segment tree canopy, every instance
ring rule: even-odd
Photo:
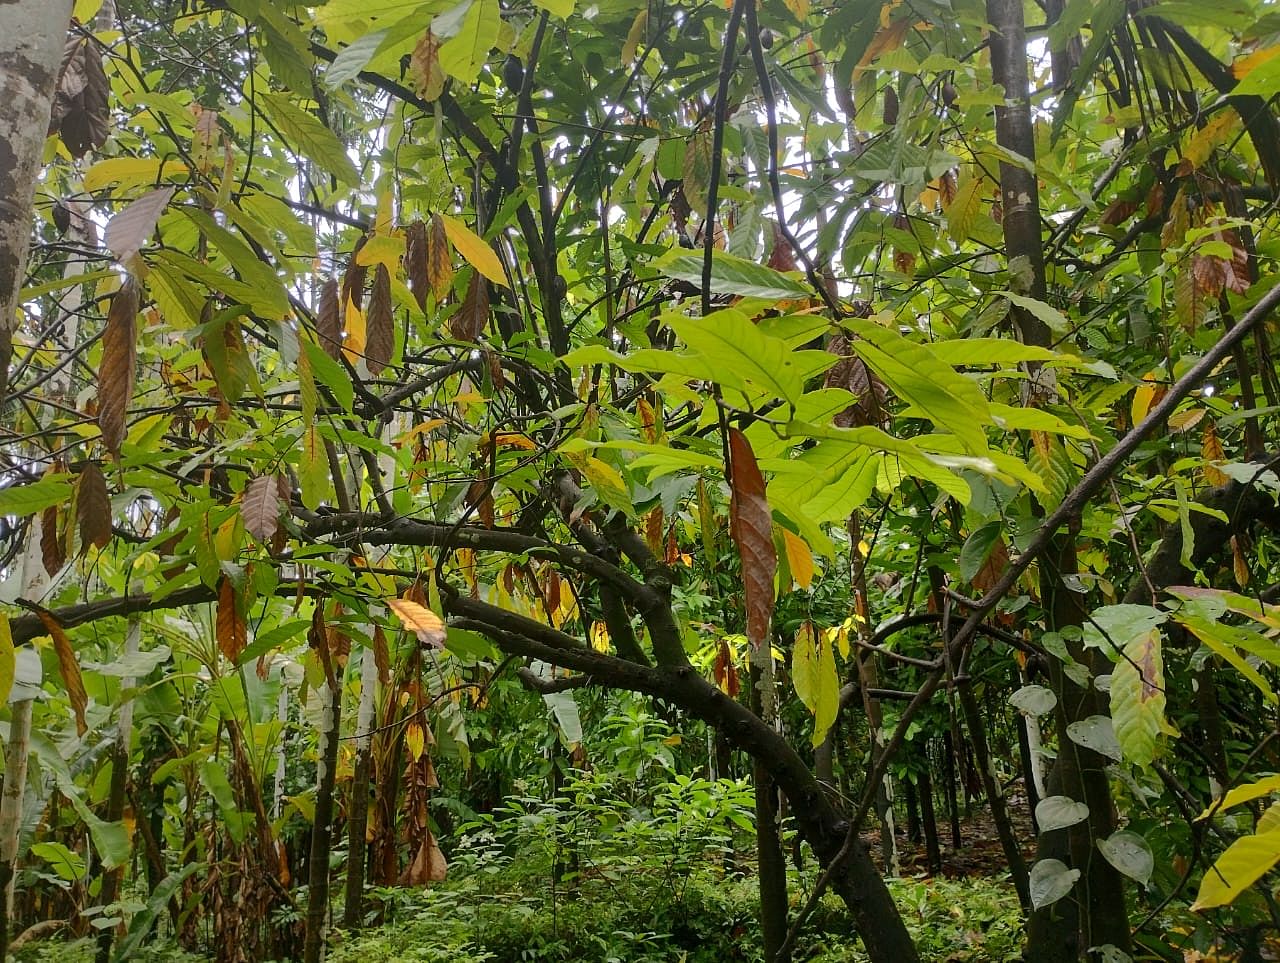
[[[4,946],[17,930],[59,916],[96,937],[100,960],[128,958],[159,925],[216,959],[320,958],[331,931],[365,924],[371,887],[439,883],[466,816],[511,798],[535,772],[549,793],[625,749],[617,713],[645,712],[664,735],[641,740],[636,792],[654,775],[748,778],[764,959],[789,959],[824,892],[838,894],[874,963],[925,958],[883,876],[896,874],[895,814],[963,788],[987,808],[1034,961],[1179,959],[1212,949],[1253,953],[1280,922],[1270,871],[1280,859],[1276,729],[1280,378],[1273,360],[1280,152],[1280,17],[1267,2],[935,0],[900,2],[548,0],[70,1],[0,7],[0,190],[17,200],[0,208],[0,567],[0,694],[9,698],[0,848]],[[820,869],[789,906],[784,844],[794,836]],[[539,726],[544,767],[514,751]]]

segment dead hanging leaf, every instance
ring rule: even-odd
[[[53,576],[57,574],[66,562],[66,552],[65,543],[59,531],[59,510],[57,506],[50,506],[41,513],[41,551],[43,565],[48,575]]]
[[[308,631],[307,639],[309,648],[315,653],[321,665],[328,685],[331,691],[336,687],[336,678],[334,670],[334,661],[331,655],[331,644],[330,633],[324,617],[324,607],[322,602],[317,601],[313,613],[311,625]]]
[[[384,264],[379,263],[376,268],[366,319],[366,334],[365,359],[370,374],[378,375],[390,361],[394,348],[394,328],[391,295],[391,284],[389,271]]]
[[[229,577],[224,574],[220,579],[216,609],[215,632],[218,645],[221,652],[230,662],[235,663],[247,644],[247,625],[239,607],[236,590]]]
[[[718,687],[732,698],[736,698],[740,691],[740,682],[738,672],[733,660],[732,653],[723,638],[720,642],[713,668],[714,679]]]
[[[253,535],[260,543],[266,544],[272,540],[279,528],[280,503],[280,488],[278,476],[266,475],[254,479],[246,485],[241,502],[240,511],[246,531]]]
[[[399,878],[399,884],[403,886],[424,885],[430,882],[441,882],[447,877],[447,862],[429,828],[412,861]]]
[[[674,525],[672,525],[667,532],[664,557],[664,562],[668,565],[675,565],[680,561],[681,555]]]
[[[103,337],[103,354],[98,373],[97,418],[104,445],[114,455],[118,457],[125,433],[126,414],[133,395],[136,361],[136,320],[139,304],[137,289],[133,280],[129,279],[113,297],[107,319]]]
[[[829,340],[827,347],[828,352],[838,355],[842,359],[829,369],[825,377],[825,388],[843,388],[856,396],[856,402],[835,415],[834,422],[839,427],[885,426],[884,406],[887,396],[887,387],[852,349],[849,339],[844,335],[836,335]]]
[[[777,567],[777,557],[772,534],[772,518],[766,495],[765,483],[748,439],[741,431],[732,428],[729,434],[731,466],[731,510],[730,531],[741,556],[748,639],[755,648],[768,644],[770,623],[774,604],[774,578]]]
[[[438,301],[442,300],[451,289],[454,275],[451,248],[444,220],[439,214],[433,214],[426,230],[426,242],[427,274],[431,289]]]
[[[340,302],[344,309],[347,304],[352,304],[358,310],[363,310],[363,300],[368,268],[359,263],[359,254],[369,239],[367,234],[358,240],[354,247],[343,279]]]
[[[985,595],[998,581],[1010,561],[1007,547],[1002,535],[997,537],[984,563],[974,576],[971,584],[980,595]]]
[[[1226,262],[1221,258],[1211,255],[1193,254],[1191,264],[1191,272],[1197,291],[1208,298],[1217,298],[1221,293],[1226,283]]]
[[[175,188],[167,187],[149,192],[126,206],[109,220],[105,228],[103,237],[104,243],[122,265],[129,267],[129,263],[150,239],[160,216],[172,198]]]
[[[71,643],[64,630],[51,613],[44,610],[38,610],[37,615],[52,640],[69,701],[75,715],[78,735],[84,735],[87,730],[85,715],[87,696],[84,686],[79,665]]]
[[[1250,571],[1243,543],[1247,540],[1247,536],[1233,535],[1230,539],[1233,558],[1233,577],[1240,588],[1246,588],[1250,579]]]
[[[937,190],[940,203],[944,210],[950,207],[955,200],[957,195],[958,183],[955,171],[949,169],[942,174],[938,180]]]
[[[407,599],[387,599],[387,605],[397,616],[407,630],[413,632],[421,643],[431,649],[442,649],[446,636],[446,625],[440,617],[423,605]]]
[[[1215,487],[1226,485],[1230,482],[1230,477],[1216,467],[1216,463],[1226,460],[1226,455],[1213,422],[1207,422],[1202,435],[1202,456],[1205,461],[1204,472],[1205,482]]]
[[[93,38],[77,32],[68,38],[59,70],[48,130],[49,135],[57,131],[71,155],[80,160],[89,150],[102,147],[109,133],[109,102],[110,86],[103,67],[101,51]]]
[[[477,271],[473,270],[465,297],[460,307],[451,317],[449,323],[451,335],[456,340],[474,344],[488,322],[490,305],[488,284],[485,278]]]
[[[386,636],[380,625],[375,625],[372,634],[374,658],[379,683],[385,686],[390,684],[391,678],[390,653]]]
[[[339,304],[339,291],[337,282],[330,277],[324,281],[320,290],[316,318],[316,330],[319,343],[328,355],[336,361],[340,356],[342,344],[342,328]]]
[[[405,229],[405,269],[409,287],[421,311],[426,312],[427,295],[431,288],[428,266],[427,231],[425,223],[420,220],[414,220]]]
[[[662,542],[665,523],[664,512],[662,506],[658,505],[645,516],[645,535],[646,543],[650,551],[656,556],[662,553]]]
[[[83,547],[93,545],[100,549],[105,548],[112,536],[110,500],[105,478],[97,462],[87,462],[78,475],[76,486],[76,513]]]
[[[772,249],[766,266],[775,270],[785,272],[799,270],[793,248],[777,222],[770,222],[772,227],[773,239]]]
[[[446,79],[444,71],[439,62],[440,41],[428,29],[417,43],[410,57],[410,70],[414,81],[415,91],[424,101],[431,102],[437,99],[443,90]]]

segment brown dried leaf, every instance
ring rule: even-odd
[[[755,648],[768,644],[770,623],[774,605],[774,581],[777,565],[777,557],[772,532],[772,518],[766,495],[765,483],[748,439],[741,431],[732,428],[729,434],[732,490],[730,521],[730,532],[741,556],[748,639]]]
[[[332,691],[336,684],[336,680],[330,648],[330,634],[324,617],[323,602],[317,601],[313,613],[312,622],[307,635],[309,647],[315,652],[324,672],[327,683]]]
[[[103,338],[103,354],[98,374],[97,417],[104,444],[111,453],[118,456],[126,433],[125,424],[127,410],[133,396],[136,362],[136,319],[139,303],[138,293],[133,280],[129,279],[113,297],[109,311]]]
[[[247,629],[245,620],[239,609],[236,590],[230,579],[224,574],[220,581],[216,609],[215,632],[218,645],[221,652],[232,663],[236,662],[247,643]]]
[[[488,322],[490,306],[488,284],[485,278],[473,269],[468,286],[467,293],[460,307],[451,317],[449,322],[451,335],[455,340],[472,343],[476,341]]]
[[[394,328],[391,295],[391,284],[389,270],[381,262],[376,267],[366,320],[365,360],[370,374],[378,375],[390,361],[394,348]]]
[[[75,32],[67,41],[59,71],[48,133],[58,131],[69,152],[77,159],[104,144],[109,133],[109,104],[110,86],[103,67],[101,52],[93,38]]]
[[[1194,280],[1197,292],[1209,298],[1217,298],[1221,293],[1226,281],[1225,261],[1217,256],[1209,255],[1193,254],[1191,262],[1191,273]]]
[[[1241,543],[1241,537],[1233,535],[1230,539],[1233,558],[1233,576],[1239,588],[1246,588],[1250,580],[1250,571],[1247,557]]]
[[[433,214],[427,227],[426,240],[427,274],[431,288],[438,302],[451,290],[454,274],[451,249],[444,221],[439,214]]]
[[[1108,204],[1099,219],[1102,225],[1116,226],[1128,220],[1137,210],[1139,206],[1138,202],[1130,199],[1118,198]]]
[[[390,684],[391,678],[390,656],[388,642],[385,634],[380,625],[375,625],[372,634],[374,658],[378,681],[384,686]]]
[[[273,475],[265,475],[251,480],[245,487],[240,507],[240,512],[246,530],[261,543],[265,544],[271,541],[279,529],[280,501],[280,490],[279,479]]]
[[[316,330],[319,343],[328,355],[335,360],[340,359],[342,343],[342,327],[340,313],[338,284],[333,278],[324,280],[320,291],[316,319]]]
[[[64,630],[51,613],[44,610],[38,610],[37,615],[52,639],[60,670],[70,703],[75,715],[78,734],[83,736],[87,730],[85,715],[87,696],[84,686],[79,665],[71,643]]]
[[[412,861],[399,878],[399,886],[425,885],[430,882],[444,881],[447,873],[447,862],[434,837],[429,828]]]
[[[775,270],[784,272],[797,270],[798,268],[794,252],[791,245],[776,222],[771,222],[773,237],[773,244],[767,266]]]
[[[431,287],[428,265],[427,240],[426,224],[420,220],[414,220],[405,229],[406,246],[404,263],[409,286],[420,309],[425,313],[426,307],[427,295]]]
[[[358,311],[363,309],[364,288],[366,283],[368,267],[359,263],[359,255],[368,240],[368,234],[360,238],[355,245],[348,263],[348,267],[343,279],[340,303],[344,311],[348,303],[353,304]]]
[[[886,422],[884,407],[888,392],[884,384],[852,350],[849,339],[843,335],[837,335],[830,340],[827,346],[829,352],[840,356],[841,360],[828,371],[825,377],[825,388],[843,388],[856,396],[856,402],[835,416],[835,424],[840,427],[883,426]]]
[[[437,99],[442,93],[446,78],[438,56],[441,43],[428,29],[415,46],[410,58],[410,70],[414,81],[415,91],[424,101],[431,102]]]
[[[714,679],[718,687],[732,698],[736,698],[740,691],[740,684],[738,672],[733,660],[731,651],[723,638],[720,642],[713,668]]]
[[[50,506],[44,510],[41,516],[41,544],[42,562],[47,573],[52,577],[61,570],[66,560],[65,543],[59,532],[59,510],[57,506]]]
[[[97,462],[87,462],[79,474],[76,485],[76,513],[83,547],[87,548],[91,544],[100,549],[105,548],[112,536],[110,500],[105,478]]]

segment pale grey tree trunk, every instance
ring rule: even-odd
[[[27,0],[0,3],[0,401],[6,393],[19,294],[23,280],[29,247],[35,185],[46,137],[56,79],[73,6],[72,0]]]

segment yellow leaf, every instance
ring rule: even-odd
[[[623,66],[627,66],[634,62],[637,56],[640,42],[645,35],[647,30],[648,9],[644,8],[638,13],[631,26],[623,46],[621,54],[621,62]]]
[[[1247,888],[1280,861],[1280,829],[1243,837],[1231,844],[1204,875],[1197,898],[1191,909],[1197,911],[1230,904]]]
[[[1226,455],[1213,423],[1209,421],[1204,428],[1202,439],[1202,456],[1206,463],[1204,470],[1205,481],[1212,486],[1221,486],[1229,483],[1230,477],[1216,467],[1215,463],[1226,460]]]
[[[1202,166],[1209,158],[1215,148],[1224,143],[1240,122],[1239,117],[1233,110],[1222,110],[1212,117],[1206,125],[1193,133],[1183,154],[1182,166],[1187,165],[1193,170]]]
[[[425,735],[422,727],[418,722],[414,721],[407,726],[405,734],[406,747],[410,754],[413,761],[417,762],[421,757],[425,748]]]
[[[0,704],[4,704],[8,698],[14,682],[16,670],[16,660],[9,619],[5,613],[0,612]]]
[[[499,431],[493,437],[493,441],[496,446],[503,447],[513,447],[533,451],[537,450],[537,444],[525,435],[518,432],[505,432]]]
[[[1130,413],[1131,423],[1135,425],[1141,422],[1146,416],[1156,396],[1157,386],[1151,383],[1154,379],[1152,375],[1147,375],[1143,383],[1135,390],[1131,405]]]
[[[429,434],[437,428],[446,424],[446,420],[442,418],[432,418],[413,427],[401,435],[396,440],[397,444],[402,445],[407,442],[412,441],[416,436]]]
[[[855,67],[853,74],[855,78],[865,71],[874,59],[882,54],[896,49],[902,44],[911,25],[911,18],[902,18],[889,24],[878,31]]]
[[[397,272],[400,259],[405,251],[405,241],[403,236],[391,235],[374,235],[369,238],[356,255],[356,261],[360,266],[371,267],[382,263],[393,276]]]
[[[798,21],[802,22],[807,19],[810,9],[810,4],[809,0],[784,0],[787,9],[791,11]]]
[[[592,623],[590,631],[590,640],[593,649],[599,652],[608,654],[610,647],[610,636],[606,625],[600,621],[596,621]]]
[[[101,160],[90,167],[83,177],[83,189],[90,192],[97,191],[115,182],[122,187],[134,187],[154,184],[163,177],[182,178],[189,172],[184,164],[167,159],[123,157]]]
[[[417,603],[406,599],[393,598],[387,600],[387,605],[397,616],[407,630],[414,632],[420,642],[432,648],[439,648],[443,646],[446,636],[446,626],[442,619],[432,611]]]
[[[804,589],[808,589],[813,579],[815,571],[814,562],[811,550],[806,542],[783,527],[782,531],[787,559],[791,573],[797,584]]]
[[[375,235],[385,236],[392,234],[393,218],[393,196],[391,191],[387,190],[380,194],[373,229]]]
[[[365,350],[367,334],[365,314],[348,299],[344,319],[344,329],[342,349],[347,360],[354,366],[363,356]]]
[[[503,285],[508,283],[500,261],[490,246],[478,235],[471,230],[459,219],[441,213],[440,218],[444,225],[447,236],[459,254],[481,274],[492,282]]]
[[[1175,433],[1180,433],[1195,427],[1204,417],[1207,409],[1201,408],[1189,408],[1175,413],[1169,417],[1167,424],[1170,430]]]
[[[1280,55],[1280,44],[1258,49],[1247,55],[1236,59],[1231,66],[1232,75],[1237,79],[1243,79],[1253,70],[1265,63]]]

